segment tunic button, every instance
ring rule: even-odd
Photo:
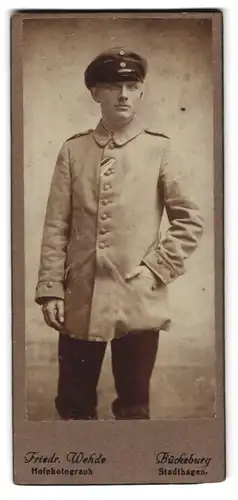
[[[158,259],[157,257],[157,262],[158,264],[162,264],[163,262],[163,260],[159,257]]]
[[[106,206],[109,202],[107,201],[109,200],[103,199],[102,201],[102,205]]]
[[[107,147],[110,149],[114,149],[115,147],[114,143],[115,142],[111,141],[107,144]]]
[[[175,272],[173,271],[170,272],[170,277],[173,278],[175,277]]]
[[[100,234],[105,234],[106,233],[106,229],[105,228],[101,228],[100,230]]]
[[[106,213],[102,213],[101,215],[101,219],[105,220],[106,218],[107,220],[107,214]]]
[[[100,242],[99,244],[99,248],[103,249],[105,246],[103,242]]]
[[[108,184],[104,184],[104,189],[105,191],[109,190],[111,186]]]
[[[46,286],[48,287],[46,288],[52,288],[53,284],[52,282],[48,282]]]

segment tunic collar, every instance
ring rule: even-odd
[[[140,121],[135,116],[122,130],[118,131],[110,131],[103,123],[101,119],[96,128],[92,134],[95,140],[99,145],[99,146],[104,147],[112,139],[117,146],[121,146],[125,144],[133,139],[137,136],[143,131],[143,127]]]

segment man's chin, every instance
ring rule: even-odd
[[[130,120],[128,119],[132,118],[133,114],[130,109],[126,108],[128,109],[117,108],[115,112],[115,119],[120,120]]]

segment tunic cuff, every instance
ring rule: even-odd
[[[169,284],[175,280],[179,275],[184,273],[179,273],[172,269],[162,257],[154,251],[144,257],[142,262],[162,281],[165,285]]]
[[[36,303],[40,304],[45,301],[43,300],[46,298],[54,297],[60,299],[64,299],[64,287],[62,282],[46,281],[48,282],[42,282],[37,285],[35,299]]]

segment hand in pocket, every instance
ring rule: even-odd
[[[127,281],[141,275],[146,278],[156,281],[156,277],[154,273],[145,265],[140,265],[135,268],[129,273],[125,276],[125,278]]]

